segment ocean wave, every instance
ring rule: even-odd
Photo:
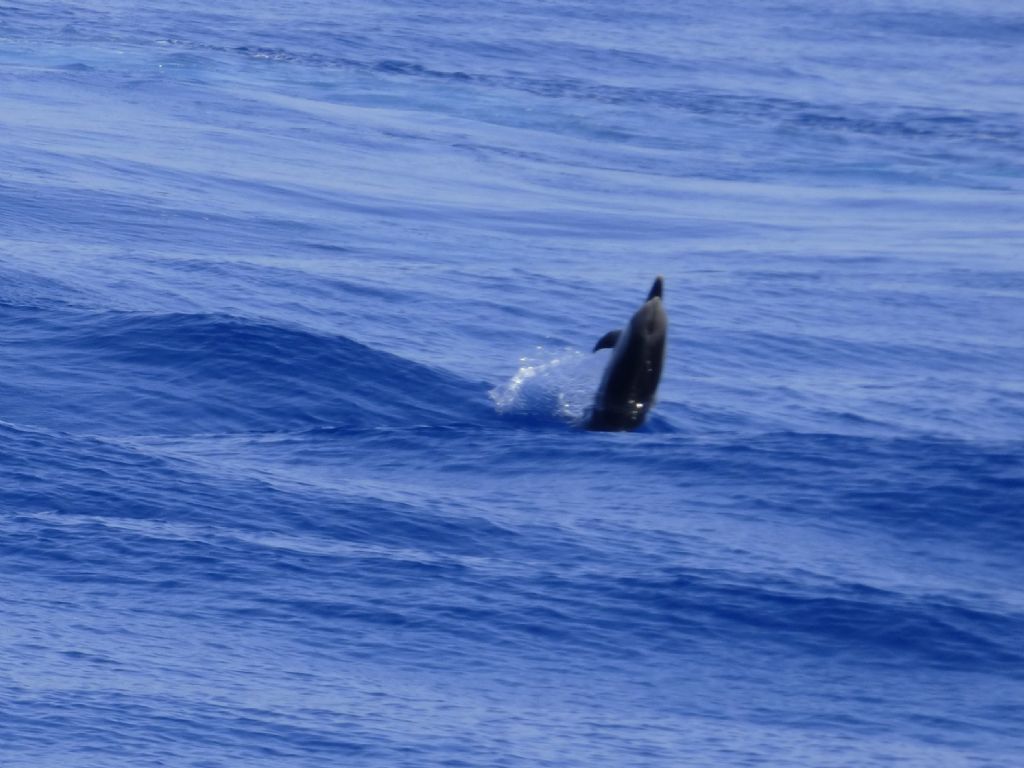
[[[331,337],[260,321],[221,315],[22,310],[17,352],[6,360],[9,372],[4,382],[24,395],[17,418],[55,426],[69,426],[96,434],[273,431],[315,426],[355,427],[464,420],[480,398],[475,385],[443,371],[420,365],[340,336]],[[59,383],[46,375],[47,369],[66,371]]]

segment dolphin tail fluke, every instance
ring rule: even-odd
[[[614,348],[620,338],[622,331],[620,330],[614,330],[609,332],[599,339],[592,351],[595,352],[601,349],[610,348]]]
[[[648,301],[656,297],[661,298],[663,297],[663,284],[664,280],[662,276],[659,275],[655,280],[649,293],[647,299]]]

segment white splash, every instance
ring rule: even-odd
[[[520,367],[508,382],[491,390],[490,396],[498,412],[550,416],[572,422],[580,421],[591,403],[600,371],[601,361],[576,349],[563,349],[554,352],[538,346],[533,355],[520,358]]]

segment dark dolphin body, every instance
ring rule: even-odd
[[[645,302],[632,317],[624,329],[609,332],[596,343],[594,350],[613,348],[612,356],[605,371],[586,425],[588,429],[606,431],[633,430],[642,425],[653,404],[662,370],[667,332],[667,316],[662,302],[663,278],[659,276],[655,281]]]

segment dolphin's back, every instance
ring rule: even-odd
[[[624,331],[607,333],[595,346],[595,350],[610,346],[610,341],[614,338],[614,348],[596,395],[587,423],[587,429],[606,431],[632,430],[642,425],[653,405],[663,366],[667,331],[667,316],[662,305],[663,279],[659,276],[652,287],[647,300],[633,316]]]

